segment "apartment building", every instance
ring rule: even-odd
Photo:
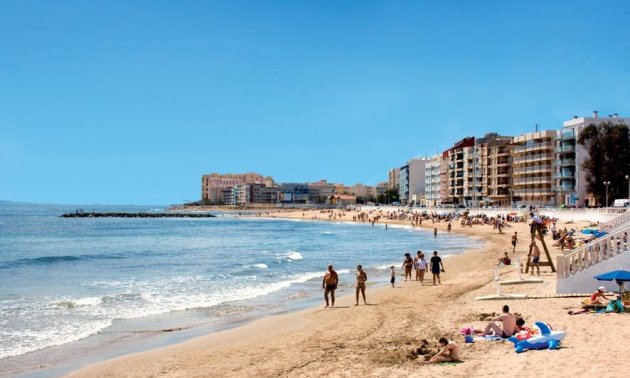
[[[400,202],[403,204],[413,205],[420,202],[424,197],[425,187],[425,170],[427,159],[412,159],[400,168],[399,175],[399,192]]]
[[[425,168],[425,198],[424,205],[428,207],[433,207],[441,205],[441,189],[442,155],[436,155],[427,160]]]
[[[592,124],[598,126],[605,122],[626,124],[624,125],[630,125],[630,118],[622,118],[616,113],[607,117],[600,117],[597,111],[593,111],[592,117],[580,117],[574,116],[574,118],[563,122],[563,127],[557,134],[557,139],[555,150],[554,190],[556,197],[556,203],[559,205],[576,206],[583,206],[596,205],[593,198],[589,200],[589,194],[587,186],[586,173],[582,165],[589,157],[588,152],[584,147],[577,143],[579,137],[584,128]]]
[[[481,186],[480,192],[481,196],[480,205],[491,206],[510,206],[512,202],[511,194],[512,162],[512,155],[514,144],[512,143],[513,137],[509,136],[501,136],[494,134],[488,134],[482,138],[477,139],[476,144],[476,152],[479,159],[478,163],[480,175],[475,176],[475,179],[480,180]]]
[[[392,189],[399,185],[400,175],[400,168],[394,168],[389,170],[388,175],[388,189]]]
[[[481,187],[480,180],[477,179],[476,174],[480,173],[477,169],[478,158],[475,155],[475,137],[467,137],[455,143],[451,148],[443,152],[443,157],[446,161],[446,196],[442,197],[443,203],[458,204],[472,206],[480,194]],[[475,192],[473,182],[479,183]]]
[[[513,139],[514,146],[512,162],[513,178],[513,194],[515,202],[528,205],[547,205],[552,206],[556,204],[556,196],[553,190],[554,182],[553,174],[555,166],[556,131],[548,130],[519,135]]]
[[[201,197],[202,200],[214,204],[223,203],[223,189],[230,188],[243,184],[252,183],[256,183],[263,184],[268,187],[274,187],[274,181],[272,177],[265,177],[256,173],[232,174],[225,174],[214,173],[202,176]]]

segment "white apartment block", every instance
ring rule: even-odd
[[[435,155],[427,160],[425,167],[425,196],[424,205],[428,207],[441,206],[441,183],[442,161],[442,155]]]

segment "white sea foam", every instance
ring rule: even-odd
[[[266,264],[262,263],[257,263],[259,264],[255,264],[252,266],[260,269],[266,269],[269,267]]]
[[[304,259],[301,253],[297,251],[289,251],[284,253],[279,254],[280,258],[292,261],[296,261]]]

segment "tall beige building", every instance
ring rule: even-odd
[[[481,181],[481,199],[480,204],[488,206],[510,206],[512,200],[510,190],[511,190],[512,166],[513,137],[493,135],[478,139],[476,145],[479,158],[479,162]]]
[[[225,174],[214,173],[202,176],[201,195],[202,200],[215,204],[223,203],[223,190],[226,189],[235,187],[242,184],[263,184],[268,187],[274,186],[274,182],[273,178],[268,176],[266,177],[256,173],[232,174]]]
[[[388,189],[392,189],[398,186],[399,182],[400,168],[394,168],[389,170],[388,175]]]
[[[549,130],[519,135],[513,139],[515,146],[513,152],[513,192],[514,200],[524,204],[543,205],[555,205],[554,180],[553,176],[555,155],[556,139],[556,131]]]

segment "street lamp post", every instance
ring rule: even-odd
[[[628,197],[626,198],[630,199],[630,175],[625,175],[625,178],[628,182]]]
[[[612,183],[609,181],[604,181],[603,184],[604,184],[606,188],[606,192],[605,196],[606,200],[605,207],[606,205],[606,213],[608,213],[608,191],[609,185]]]

